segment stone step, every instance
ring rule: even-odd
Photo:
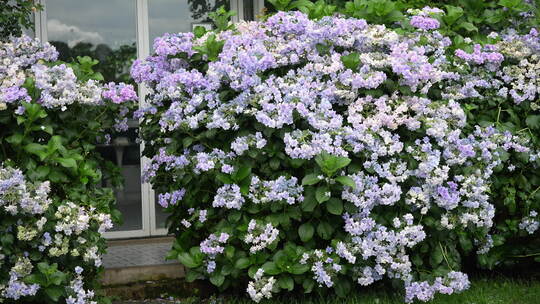
[[[169,237],[161,237],[159,238],[131,239],[127,240],[112,240],[108,242],[108,251],[103,258],[103,263],[105,270],[100,282],[105,286],[112,286],[123,285],[141,282],[184,278],[184,268],[176,261],[169,261],[165,260],[165,256],[172,246],[173,238]]]

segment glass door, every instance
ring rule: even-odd
[[[210,26],[208,14],[221,6],[237,11],[238,15],[233,20],[253,20],[264,6],[264,0],[95,0],[91,1],[77,0],[38,0],[44,6],[44,10],[35,14],[35,36],[43,41],[48,41],[56,47],[60,54],[59,59],[68,62],[74,60],[79,56],[88,56],[100,60],[95,70],[102,73],[106,81],[132,82],[129,73],[132,62],[137,58],[145,59],[151,52],[152,43],[155,38],[165,33],[188,32],[198,25]],[[157,201],[157,195],[148,184],[141,184],[141,169],[148,160],[141,157],[142,145],[136,141],[138,121],[130,121],[127,131],[112,136],[109,141],[100,145],[99,149],[105,159],[118,166],[124,181],[124,185],[115,189],[117,207],[123,215],[123,224],[117,226],[104,234],[108,238],[127,238],[166,235],[167,231],[165,227],[167,215]],[[144,105],[145,86],[138,86],[140,103]],[[102,185],[108,187],[113,186],[109,180],[105,178]]]

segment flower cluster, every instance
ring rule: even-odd
[[[468,289],[470,285],[470,283],[466,274],[459,272],[451,271],[444,277],[437,277],[433,283],[425,282],[427,281],[419,282],[414,282],[405,287],[406,293],[406,297],[405,299],[407,303],[412,303],[416,299],[423,301],[431,301],[436,293],[446,294],[450,294]]]
[[[1,255],[0,266],[4,273],[10,274],[5,278],[0,275],[0,300],[5,299],[18,300],[25,297],[35,295],[42,286],[36,283],[28,284],[26,280],[31,276],[42,270],[35,265],[38,263],[28,258],[29,252],[35,252],[46,255],[46,259],[38,261],[51,263],[69,258],[78,260],[79,264],[90,269],[101,266],[101,257],[102,247],[95,242],[95,237],[89,231],[93,229],[102,232],[113,227],[110,215],[98,212],[95,208],[79,206],[71,202],[53,203],[49,196],[49,182],[37,183],[28,183],[20,170],[1,165],[0,170],[0,214],[3,220],[0,226],[0,232],[4,235],[15,235],[17,242],[15,247],[9,245],[10,255]],[[84,279],[81,274],[83,268],[79,266],[80,272],[64,269],[67,275],[74,278],[74,287],[80,298]],[[87,291],[83,294],[85,299],[89,300],[93,299],[93,291]],[[68,303],[93,303],[80,300],[75,302]]]
[[[23,114],[26,108],[20,104],[33,101],[28,91],[36,89],[38,96],[34,96],[35,102],[48,109],[58,109],[65,112],[70,105],[105,106],[113,104],[120,108],[116,111],[114,129],[118,131],[125,131],[127,127],[127,118],[130,110],[137,98],[133,85],[111,83],[104,85],[93,79],[82,81],[78,79],[73,68],[63,63],[52,63],[58,56],[58,52],[49,44],[23,36],[0,44],[0,100],[0,110],[5,109],[9,103],[19,108],[14,112],[19,115]]]
[[[528,216],[524,217],[520,223],[519,224],[519,229],[527,231],[528,234],[532,234],[536,232],[540,227],[540,222],[538,219],[538,212],[534,210],[532,210],[529,214]]]
[[[255,253],[267,247],[276,241],[279,235],[279,230],[273,227],[271,223],[267,223],[266,225],[257,224],[256,220],[251,220],[248,225],[248,232],[244,238],[244,242],[251,245],[250,249],[249,249],[251,253]]]
[[[486,253],[494,243],[489,232],[493,225],[496,210],[490,198],[493,173],[501,170],[510,153],[521,153],[526,162],[535,159],[526,138],[488,124],[468,125],[466,110],[459,101],[482,93],[473,91],[485,85],[482,76],[496,74],[505,58],[504,51],[497,45],[471,46],[471,50],[450,52],[452,41],[438,32],[440,9],[425,8],[410,12],[413,31],[400,34],[381,25],[368,25],[365,21],[334,16],[313,21],[301,12],[279,12],[263,22],[248,22],[218,33],[167,35],[156,41],[154,55],[133,65],[132,76],[147,85],[149,108],[139,112],[142,139],[150,143],[146,155],[152,160],[145,174],[146,179],[165,192],[185,190],[184,199],[174,207],[172,224],[179,240],[189,243],[197,232],[213,233],[206,239],[195,238],[180,254],[193,256],[188,266],[197,276],[207,276],[219,287],[220,281],[213,272],[216,267],[225,267],[233,258],[238,271],[249,268],[249,274],[260,268],[281,282],[290,279],[291,274],[307,282],[302,286],[336,287],[345,276],[363,286],[388,277],[403,282],[408,299],[430,300],[436,293],[460,292],[468,287],[466,275],[452,270],[460,267],[459,249],[459,242],[446,242],[461,237],[475,244],[479,252]],[[273,277],[266,279],[260,269],[248,287],[248,294],[257,301],[286,286],[273,286]],[[205,220],[193,225],[182,224],[186,211],[193,221],[199,210],[205,210]],[[430,259],[434,274],[427,280],[414,269],[426,268],[425,259]],[[198,262],[197,257],[201,253],[210,257],[206,263]],[[224,241],[231,249],[224,254]]]
[[[247,292],[252,299],[257,303],[264,298],[271,298],[272,293],[272,289],[276,281],[274,277],[270,277],[266,278],[263,277],[265,271],[261,268],[257,270],[254,276],[254,281],[250,281],[247,288]]]

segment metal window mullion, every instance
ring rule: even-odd
[[[148,0],[136,0],[137,24],[137,59],[144,60],[150,55],[149,35],[148,12]],[[155,223],[152,219],[153,214],[155,220],[154,200],[153,191],[150,184],[146,183],[141,183],[141,198],[142,204],[141,208],[142,214],[142,229],[146,235],[150,235],[154,227]],[[141,83],[138,88],[139,98],[139,107],[144,107],[146,103],[144,98],[147,92],[146,87]],[[145,166],[149,161],[147,158],[142,156],[142,152],[144,149],[144,142],[141,142],[140,146],[141,156],[141,177]]]
[[[231,0],[229,1],[230,5],[230,11],[233,11],[237,13],[236,15],[231,17],[231,21],[234,23],[236,23],[240,21],[238,20],[242,20],[241,15],[243,16],[243,12],[239,9],[239,1],[241,0]]]
[[[265,7],[264,0],[252,0],[255,1],[254,6],[254,12],[255,20],[257,20],[260,18],[256,17],[261,15],[263,10]]]
[[[36,3],[44,5],[44,9],[40,11],[35,12],[34,15],[34,37],[44,42],[48,41],[47,28],[47,23],[46,12],[47,8],[46,5],[45,0],[37,0]]]

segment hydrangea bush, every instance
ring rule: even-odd
[[[484,257],[501,239],[492,237],[497,211],[493,203],[493,180],[503,172],[512,172],[513,158],[520,157],[520,166],[538,167],[538,153],[531,146],[529,137],[491,121],[468,120],[477,100],[471,79],[501,78],[497,85],[476,87],[500,90],[515,84],[515,95],[536,94],[522,83],[539,88],[532,71],[526,78],[510,70],[523,66],[508,58],[508,72],[500,72],[507,58],[501,48],[508,40],[493,37],[495,45],[472,46],[452,52],[452,41],[437,31],[442,10],[429,8],[411,12],[412,16],[399,31],[336,15],[313,21],[301,12],[279,12],[265,21],[242,23],[222,31],[169,34],[154,40],[154,55],[133,65],[131,76],[148,87],[147,106],[135,114],[141,121],[141,138],[146,142],[144,153],[151,160],[143,175],[159,193],[159,203],[171,213],[167,225],[177,238],[169,257],[176,258],[187,267],[187,280],[208,279],[219,288],[243,287],[255,302],[282,290],[334,289],[338,295],[345,296],[354,284],[365,286],[386,278],[403,288],[406,302],[431,300],[436,293],[451,294],[469,287],[467,275],[461,272],[463,258],[474,253]],[[521,224],[524,230],[534,230],[533,212]],[[525,41],[529,38],[514,35],[515,40]]]
[[[101,75],[91,71],[96,62],[88,58],[79,58],[79,62],[69,64],[55,61],[58,54],[51,45],[20,36],[0,45],[0,303],[95,303],[101,299],[93,290],[98,286],[97,278],[101,269],[101,255],[105,249],[105,241],[100,233],[110,228],[119,215],[115,209],[112,190],[100,186],[105,176],[119,183],[117,170],[111,162],[105,161],[96,149],[97,144],[105,143],[112,134],[126,129],[129,113],[136,104],[137,97],[131,85],[109,83],[105,85],[100,83]]]

